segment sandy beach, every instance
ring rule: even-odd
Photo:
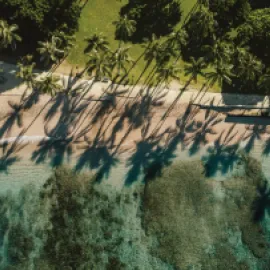
[[[207,93],[190,90],[183,92],[175,88],[169,90],[163,87],[159,87],[154,89],[141,86],[121,86],[83,80],[77,81],[70,77],[62,76],[62,82],[66,91],[53,97],[45,95],[35,95],[28,90],[23,103],[20,99],[26,88],[24,85],[17,85],[12,88],[12,72],[6,85],[1,85],[0,100],[0,140],[7,140],[12,137],[13,141],[2,146],[1,157],[2,162],[15,157],[24,158],[26,157],[36,163],[49,162],[57,155],[61,161],[71,154],[79,160],[82,156],[85,160],[81,167],[87,166],[91,169],[96,169],[107,164],[112,163],[114,158],[125,157],[134,157],[140,161],[156,155],[162,158],[174,155],[176,151],[188,151],[190,157],[196,156],[199,151],[207,146],[215,145],[216,150],[223,147],[236,146],[245,143],[247,152],[253,151],[258,143],[263,147],[262,153],[267,156],[270,149],[270,120],[265,118],[230,116],[227,111],[223,109],[224,105],[254,105],[259,107],[268,106],[269,101],[267,97],[236,95],[223,95],[216,93]],[[47,137],[56,141],[38,142],[30,139]],[[24,136],[25,142],[14,139],[19,136]],[[87,155],[95,156],[93,161],[87,160]],[[238,109],[237,112],[241,114],[244,110]],[[199,105],[205,105],[202,109]]]

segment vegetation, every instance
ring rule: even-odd
[[[158,244],[151,249],[154,255],[162,258],[169,263],[175,265],[177,269],[210,269],[249,269],[250,258],[260,258],[265,262],[269,255],[267,237],[261,223],[264,217],[263,211],[259,222],[254,220],[258,209],[265,209],[261,204],[259,208],[253,206],[258,199],[257,188],[261,188],[267,183],[261,171],[260,165],[256,160],[246,157],[241,157],[245,171],[243,175],[227,179],[222,182],[205,178],[203,165],[199,162],[179,162],[163,170],[162,175],[148,182],[145,187],[144,206],[145,211],[144,222],[148,235],[156,235]],[[244,254],[242,249],[249,248],[250,253]]]
[[[0,4],[1,8],[0,13],[0,18],[7,20],[19,26],[19,34],[22,38],[25,45],[30,49],[34,49],[38,41],[46,39],[60,31],[64,31],[69,34],[73,34],[78,27],[78,19],[80,15],[80,10],[79,1],[75,0],[50,1],[46,0],[36,0],[32,1],[26,0],[0,0]]]
[[[0,251],[5,250],[5,256],[1,258],[0,263],[1,269],[52,269],[120,269],[139,269],[143,266],[148,269],[152,267],[159,269],[167,269],[165,263],[151,256],[147,250],[145,234],[141,226],[140,211],[140,189],[118,191],[108,185],[94,185],[94,176],[89,174],[75,174],[72,170],[65,168],[58,168],[40,190],[32,186],[27,186],[17,194],[0,195],[1,229],[1,238]]]
[[[130,36],[132,40],[136,42],[141,41],[145,38],[150,38],[154,34],[157,36],[163,36],[167,35],[172,32],[174,28],[180,20],[182,12],[180,6],[180,1],[176,0],[151,0],[146,2],[142,0],[129,0],[128,4],[122,7],[120,13],[123,18],[128,18],[136,23],[136,29]],[[116,32],[118,38],[120,36]]]
[[[0,261],[0,267],[4,269],[28,269],[32,267],[40,269],[111,269],[139,269],[143,267],[150,269],[186,269],[199,266],[203,269],[246,269],[255,264],[263,267],[267,265],[268,251],[268,243],[262,223],[264,219],[264,212],[270,201],[265,180],[258,161],[244,156],[241,161],[245,171],[243,175],[220,182],[205,178],[203,165],[199,162],[178,162],[164,169],[147,180],[145,187],[141,186],[125,188],[119,191],[105,183],[97,184],[95,174],[79,174],[65,167],[58,168],[42,187],[26,186],[17,194],[8,193],[0,195],[1,231],[0,251],[6,250]],[[257,188],[261,190],[261,194],[256,193]],[[147,178],[151,174],[145,171]]]
[[[10,24],[4,20],[1,21],[1,40],[2,48],[15,48],[15,44],[28,39],[24,28],[32,21],[35,25],[34,31],[40,31],[35,42],[42,63],[48,67],[52,64],[59,64],[63,58],[67,57],[70,62],[76,54],[76,62],[80,64],[80,54],[87,53],[90,57],[84,57],[85,70],[90,76],[95,75],[99,79],[104,76],[108,76],[119,82],[125,82],[129,81],[150,84],[161,84],[160,80],[168,83],[171,79],[188,81],[188,84],[201,82],[203,77],[208,83],[208,88],[219,86],[223,91],[233,91],[264,92],[268,91],[267,76],[269,68],[268,53],[269,48],[264,36],[268,31],[269,8],[255,9],[254,3],[247,0],[239,0],[225,1],[221,4],[217,1],[198,1],[189,14],[185,3],[181,3],[177,0],[161,0],[147,3],[131,0],[122,4],[118,3],[111,4],[112,9],[105,15],[112,14],[108,21],[110,25],[109,30],[103,34],[97,30],[99,24],[95,22],[96,31],[89,27],[89,16],[87,16],[87,27],[89,31],[83,36],[84,48],[78,53],[81,36],[77,36],[76,42],[71,36],[77,29],[80,12],[82,12],[81,28],[85,25],[84,17],[91,7],[95,11],[95,5],[74,0],[68,1],[54,2],[50,5],[42,0],[35,0],[35,3],[29,3],[18,12],[14,12],[23,1],[11,0],[4,3],[5,14],[11,14],[9,20],[18,24]],[[194,77],[187,76],[188,72],[182,70],[183,64],[182,59],[191,64],[195,61],[204,62],[204,70]],[[65,11],[60,16],[56,16],[61,8]],[[170,73],[170,79],[162,79]],[[48,21],[50,16],[58,19]],[[134,43],[139,43],[141,48],[136,44],[130,45],[130,41]],[[129,43],[128,46],[122,46],[122,43]],[[112,37],[114,31],[116,37]],[[145,39],[149,40],[146,44]]]

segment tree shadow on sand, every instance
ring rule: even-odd
[[[214,127],[221,122],[222,122],[222,119],[218,117],[220,115],[216,112],[214,112],[209,109],[208,108],[205,112],[204,118],[203,120],[195,121],[193,126],[190,131],[194,133],[194,135],[190,138],[192,142],[189,151],[189,155],[191,156],[197,154],[200,149],[200,147],[206,145],[208,142],[207,136],[216,134],[215,130],[214,132]]]
[[[105,141],[99,138],[100,132],[99,131],[94,140],[92,141],[85,137],[84,142],[86,142],[85,146],[80,147],[80,149],[84,149],[83,153],[80,156],[75,167],[75,171],[80,171],[84,169],[97,170],[96,177],[96,181],[101,181],[104,177],[108,178],[112,168],[118,164],[119,160],[114,154],[110,152]]]
[[[27,144],[21,144],[19,145],[16,140],[15,142],[9,144],[7,143],[2,144],[0,147],[2,148],[2,152],[0,158],[0,173],[4,173],[8,174],[9,168],[17,162],[20,161],[20,158],[15,154],[24,148]]]
[[[238,152],[239,148],[239,143],[231,144],[238,132],[236,130],[233,134],[234,124],[225,135],[223,131],[220,135],[214,142],[213,146],[209,146],[207,149],[207,154],[202,157],[202,160],[204,164],[206,177],[213,177],[219,171],[223,175],[225,175],[234,168],[234,166],[239,160],[239,156]]]
[[[125,184],[128,186],[137,181],[140,175],[144,174],[144,181],[151,180],[162,174],[163,168],[170,165],[176,156],[176,152],[180,143],[182,150],[187,146],[187,134],[193,125],[193,118],[198,111],[197,109],[193,110],[191,104],[189,104],[185,112],[177,120],[175,129],[168,128],[163,132],[159,134],[160,130],[156,130],[154,134],[152,133],[148,134],[150,130],[150,124],[151,118],[148,123],[142,130],[142,139],[136,143],[136,149],[128,161],[127,166],[130,166],[129,170],[127,174]]]
[[[50,166],[55,167],[62,165],[65,161],[69,162],[71,158],[72,154],[74,150],[72,145],[71,140],[56,140],[54,141],[43,141],[38,144],[38,148],[32,154],[31,160],[37,164],[40,164],[45,162],[50,159]]]
[[[14,125],[17,125],[18,127],[22,127],[22,126],[23,117],[22,119],[23,114],[23,105],[21,104],[17,104],[10,101],[8,101],[8,103],[11,109],[11,112],[7,113],[1,120],[5,120],[0,129],[0,138],[2,138],[5,134],[9,134]]]
[[[246,126],[246,132],[247,134],[243,136],[242,140],[247,142],[246,143],[244,150],[249,154],[254,147],[256,140],[260,141],[261,139],[262,141],[262,136],[268,133],[270,133],[269,132],[266,125],[255,125],[257,124],[253,125]]]

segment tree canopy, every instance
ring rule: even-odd
[[[125,15],[131,20],[136,21],[136,30],[130,38],[134,41],[140,41],[145,38],[151,38],[152,34],[154,34],[157,36],[163,36],[168,34],[173,31],[174,26],[180,21],[181,17],[181,11],[180,2],[177,0],[150,0],[146,1],[142,0],[129,0],[128,4],[124,6],[121,10],[121,15]]]
[[[216,0],[212,0],[210,1],[209,2],[209,9],[214,15],[214,19],[217,21],[218,25],[218,29],[222,32],[229,30],[232,27],[234,27],[244,22],[251,10],[250,5],[248,0],[228,0],[224,1]]]
[[[238,29],[237,42],[245,46],[250,47],[251,52],[259,58],[266,64],[269,65],[270,61],[270,7],[265,9],[259,9],[251,12],[247,19],[245,23],[241,25]]]
[[[36,45],[38,40],[43,40],[54,34],[58,31],[62,30],[70,34],[74,33],[78,26],[78,20],[80,13],[79,0],[30,0],[0,0],[0,17],[12,23],[19,25],[19,34],[27,45]]]

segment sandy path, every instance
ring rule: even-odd
[[[126,86],[119,86],[102,83],[95,83],[83,81],[74,82],[72,90],[82,84],[84,89],[75,97],[59,95],[54,98],[44,95],[39,97],[38,101],[26,110],[16,111],[14,105],[19,104],[21,96],[25,89],[23,85],[17,86],[17,82],[12,85],[12,72],[7,85],[2,86],[0,97],[0,139],[19,136],[46,136],[61,139],[68,138],[72,140],[65,142],[62,151],[67,151],[67,147],[73,147],[78,155],[88,149],[93,152],[100,150],[111,156],[115,156],[125,153],[132,153],[140,147],[146,152],[156,151],[160,147],[165,151],[169,151],[173,148],[182,147],[190,148],[195,153],[202,147],[215,142],[224,145],[230,145],[244,141],[251,142],[251,149],[256,141],[269,142],[269,120],[259,124],[252,118],[248,123],[241,123],[241,119],[232,122],[225,113],[202,109],[188,105],[191,101],[200,104],[221,106],[225,104],[254,104],[258,106],[268,105],[269,101],[268,97],[233,95],[224,95],[213,93],[199,93],[195,91],[187,91],[181,94],[178,89],[160,89],[156,90],[144,88],[140,85],[134,88]],[[31,156],[34,151],[41,151],[41,145],[33,143],[20,149],[18,145],[9,145],[8,149],[2,151],[2,157],[15,155],[26,156]],[[105,91],[115,91],[119,94],[113,98],[114,102],[96,101]],[[62,79],[65,86],[71,81],[65,75]],[[179,96],[180,98],[172,108],[171,105]],[[53,148],[49,153],[59,151],[59,149]],[[15,67],[10,65],[10,70]],[[108,103],[112,106],[104,106]]]

